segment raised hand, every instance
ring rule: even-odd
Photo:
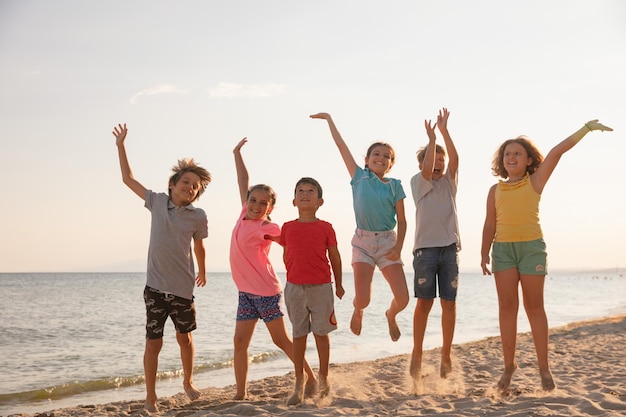
[[[440,131],[442,132],[446,130],[447,130],[447,123],[450,113],[447,108],[442,108],[439,112],[437,119],[436,127],[437,126],[438,126]]]
[[[310,115],[311,118],[318,119],[322,119],[327,120],[331,119],[331,116],[327,113],[318,113],[316,114]]]
[[[435,128],[438,124],[436,122],[433,126],[431,120],[425,120],[424,123],[427,133],[428,136],[431,142],[434,142],[436,139]]]
[[[584,124],[591,131],[599,130],[602,131],[613,131],[613,129],[600,123],[599,123],[598,119],[594,119],[596,120],[591,120]]]
[[[126,137],[128,129],[127,130],[126,124],[118,124],[118,126],[114,128],[113,133],[112,131],[113,134],[116,138],[116,145],[119,145],[123,143]]]
[[[247,137],[244,137],[236,146],[233,150],[234,153],[236,153],[240,152],[241,148],[247,143]]]

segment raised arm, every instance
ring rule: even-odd
[[[332,137],[335,143],[339,150],[351,178],[353,177],[358,165],[354,159],[349,149],[341,136],[334,123],[331,117],[328,113],[319,113],[309,116],[314,119],[322,119],[327,121],[329,126]]]
[[[432,177],[434,169],[434,165],[436,154],[436,137],[434,129],[436,125],[436,123],[433,127],[431,120],[425,120],[424,123],[428,138],[429,138],[429,142],[427,146],[421,168],[420,168],[422,176],[427,180],[430,180]]]
[[[447,127],[447,123],[450,113],[447,108],[442,108],[439,112],[436,125],[441,133],[443,137],[444,142],[448,158],[448,163],[447,170],[451,175],[453,179],[456,178],[457,171],[459,162],[458,154]]]
[[[598,130],[601,131],[612,131],[613,129],[600,123],[596,119],[585,123],[582,127],[551,149],[546,156],[544,160],[533,174],[531,178],[532,185],[536,192],[541,193],[543,189],[563,154],[575,146],[587,133]]]
[[[247,138],[243,138],[236,146],[233,150],[235,160],[235,164],[237,173],[237,178],[239,190],[240,197],[242,205],[246,202],[249,185],[249,175],[241,154],[241,149],[246,142],[247,144]]]
[[[124,144],[128,130],[125,124],[119,124],[112,132],[116,139],[116,143],[123,182],[136,194],[141,198],[145,200],[146,188],[134,178],[132,171],[129,164]]]

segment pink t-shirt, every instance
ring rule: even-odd
[[[230,261],[232,277],[239,291],[261,296],[271,296],[281,293],[282,289],[281,283],[275,273],[268,256],[272,241],[264,236],[280,236],[280,226],[262,219],[256,220],[245,220],[248,203],[244,203],[242,210],[232,233],[230,249]]]
[[[285,248],[285,264],[287,272],[287,281],[293,284],[303,285],[308,284],[323,284],[331,282],[331,274],[327,251],[328,247],[337,247],[335,231],[330,223],[322,220],[311,222],[300,222],[295,220],[283,224],[280,242]]]

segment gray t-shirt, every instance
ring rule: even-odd
[[[444,247],[453,244],[457,244],[457,250],[461,250],[461,245],[458,224],[456,203],[457,183],[451,176],[448,170],[439,180],[426,180],[420,172],[411,178],[411,183],[412,194],[416,208],[416,225],[413,251],[421,248]]]
[[[192,300],[195,283],[195,269],[191,241],[205,239],[208,235],[207,215],[202,209],[194,207],[190,204],[186,206],[175,206],[167,194],[146,190],[145,206],[151,213],[151,228],[147,267],[147,285],[157,290],[168,293],[187,299]]]

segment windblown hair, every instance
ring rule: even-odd
[[[423,146],[425,147],[420,148],[417,153],[417,159],[419,164],[422,164],[425,158],[426,152],[428,148],[428,146]],[[436,149],[436,153],[446,155],[446,153],[445,148],[438,144],[435,145]]]
[[[196,164],[193,158],[178,159],[177,165],[172,167],[173,174],[169,180],[169,184],[174,184],[175,186],[185,172],[190,172],[194,173],[200,177],[200,187],[195,199],[196,200],[203,194],[212,178],[210,172]]]
[[[506,179],[509,176],[504,166],[504,153],[507,146],[512,143],[518,143],[524,147],[528,155],[532,160],[531,164],[527,166],[526,171],[529,174],[533,174],[545,158],[530,138],[523,135],[514,139],[510,139],[505,141],[494,154],[492,161],[492,175]]]

